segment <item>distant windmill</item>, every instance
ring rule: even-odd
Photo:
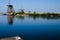
[[[8,15],[12,15],[14,11],[13,7],[14,6],[10,4],[10,0],[9,0],[8,5],[8,10],[7,8]]]

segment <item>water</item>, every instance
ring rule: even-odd
[[[8,37],[19,36],[24,40],[60,40],[60,18],[55,17],[57,18],[50,18],[36,17],[32,17],[24,16],[26,17],[22,16],[18,17],[14,16],[16,17],[12,16],[0,16],[0,38],[4,38]]]

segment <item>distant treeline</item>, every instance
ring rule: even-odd
[[[60,16],[60,13],[38,13],[34,11],[32,14],[30,10],[28,13],[23,12],[25,11],[23,10],[18,11],[20,12],[16,12],[16,14],[25,14],[31,16]]]

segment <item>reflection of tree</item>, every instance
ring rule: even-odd
[[[24,16],[15,16],[18,18],[22,20],[24,20]]]
[[[13,18],[15,17],[11,16],[8,16],[8,22],[10,25],[13,24]]]
[[[34,14],[29,14],[29,17],[33,18],[34,20],[38,18],[49,19],[60,19],[60,15],[59,17],[58,14],[48,14],[50,13],[46,14],[36,14],[34,11]]]
[[[29,17],[33,18],[35,20],[41,16],[38,14],[37,15],[35,11],[34,14],[29,14]]]
[[[55,16],[51,16],[47,17],[40,16],[41,18],[48,19],[60,19],[60,17]]]
[[[47,13],[49,14],[41,14],[40,16],[41,18],[52,19],[60,19],[60,18],[59,14],[51,14]]]
[[[29,17],[34,19],[35,20],[40,17],[38,16],[29,16]]]

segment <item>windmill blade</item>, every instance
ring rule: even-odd
[[[8,5],[10,5],[10,0],[9,1]]]

